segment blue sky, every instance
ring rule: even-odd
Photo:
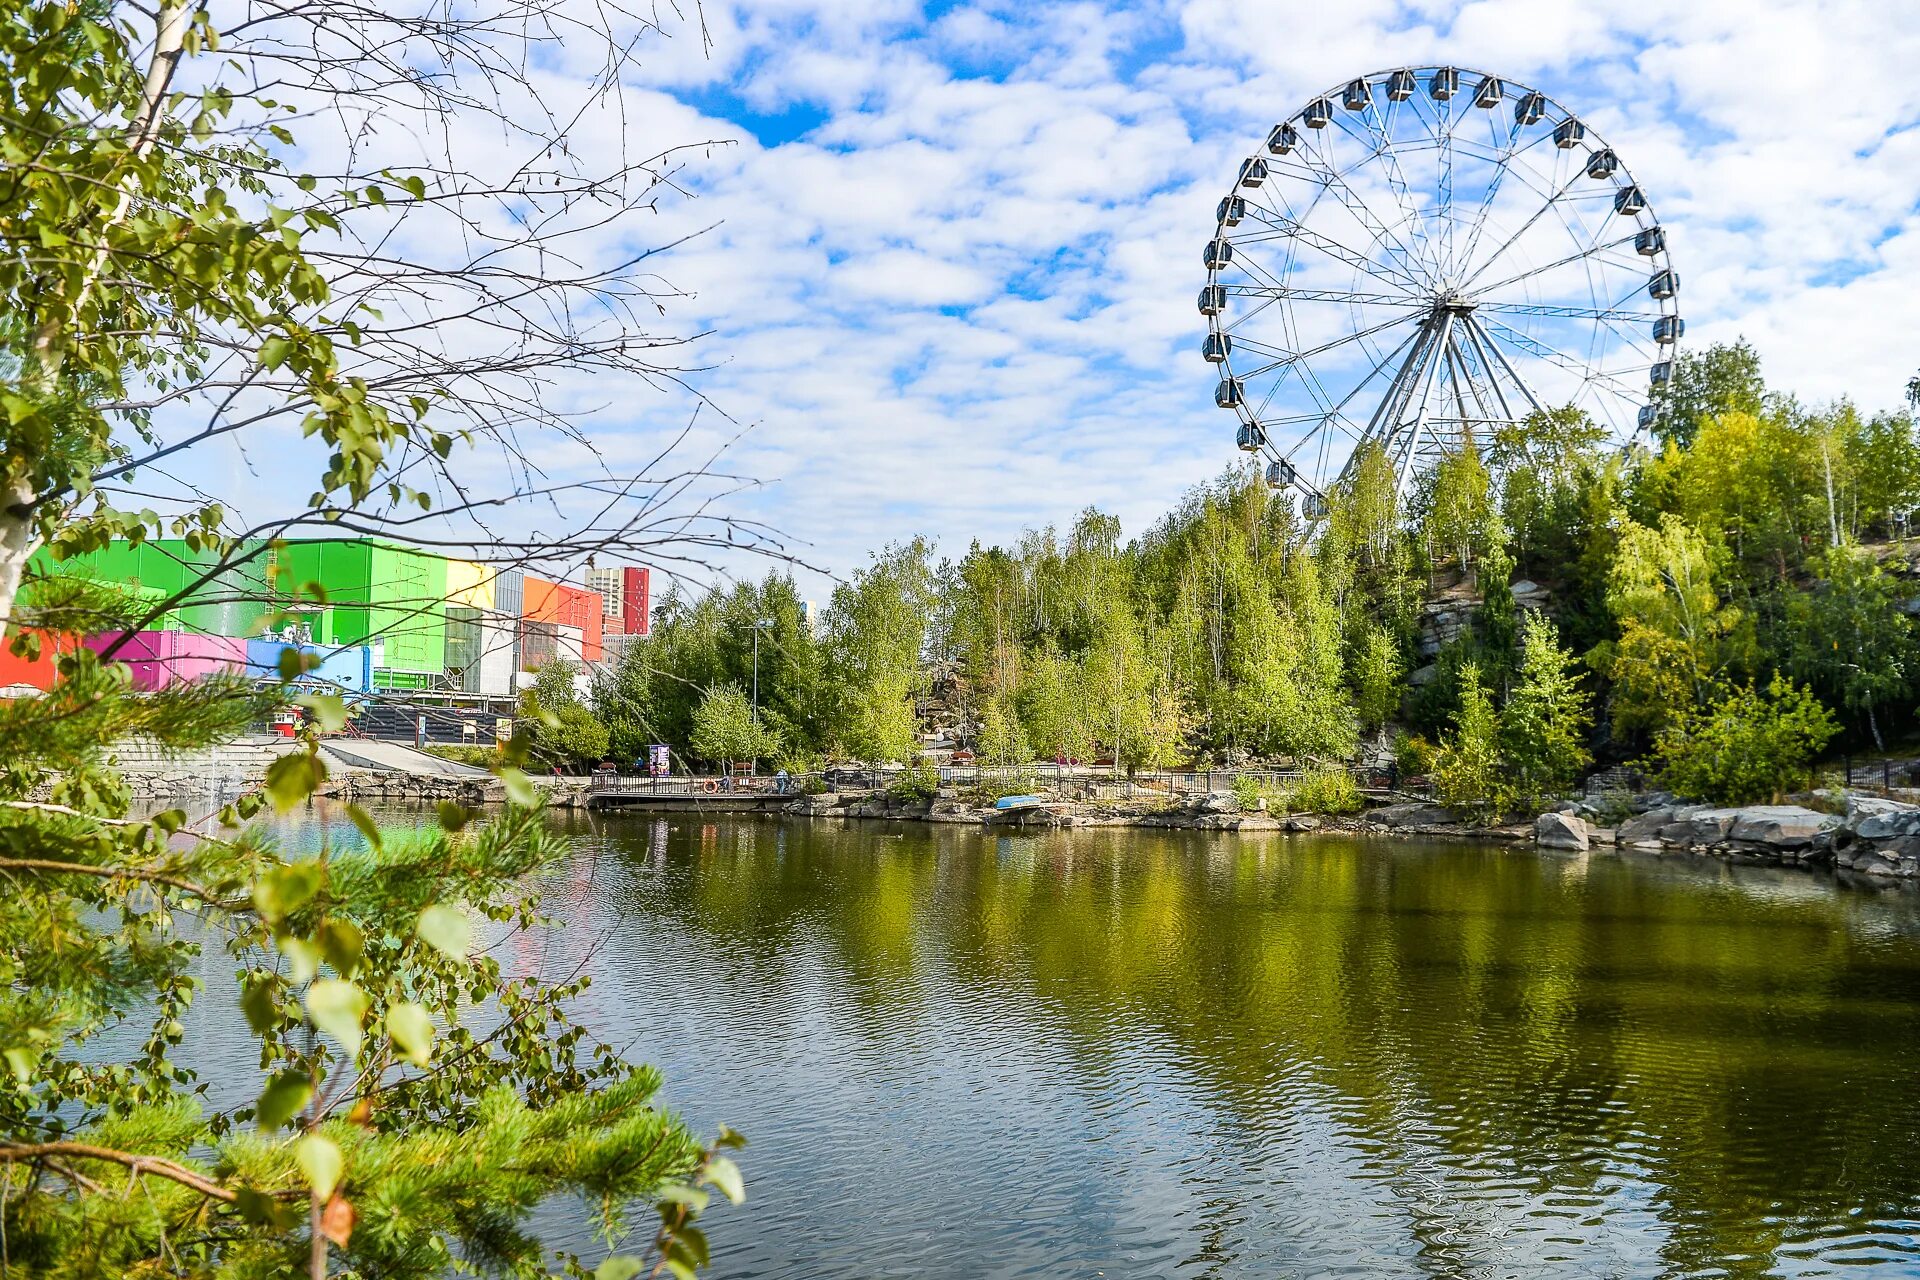
[[[1671,235],[1692,345],[1744,334],[1761,348],[1771,378],[1813,400],[1847,393],[1868,407],[1892,406],[1920,356],[1920,243],[1919,26],[1896,5],[1654,0],[1629,6],[1550,0],[1413,3],[932,4],[782,0],[749,5],[706,4],[712,56],[683,28],[660,46],[644,94],[665,131],[738,139],[689,173],[698,197],[681,215],[718,224],[665,269],[695,300],[718,363],[700,385],[733,417],[754,425],[735,462],[775,483],[752,503],[838,571],[880,543],[924,532],[957,554],[972,536],[1004,541],[1093,503],[1118,512],[1132,533],[1238,457],[1196,349],[1204,330],[1192,304],[1214,204],[1269,126],[1319,91],[1377,67],[1444,62],[1486,68],[1542,89],[1599,127],[1647,187]]]
[[[885,542],[926,534],[947,554],[1067,520],[1090,503],[1118,514],[1131,535],[1240,458],[1198,348],[1206,329],[1193,304],[1217,201],[1271,126],[1315,95],[1369,70],[1436,63],[1483,68],[1543,90],[1602,133],[1647,189],[1670,237],[1690,346],[1745,335],[1760,349],[1772,382],[1816,401],[1848,394],[1869,409],[1895,406],[1920,350],[1920,29],[1912,4],[1869,0],[1345,0],[1159,0],[1147,3],[906,3],[902,0],[706,0],[650,38],[617,119],[601,111],[574,145],[653,148],[723,139],[685,154],[678,179],[690,197],[613,233],[636,248],[697,232],[657,264],[678,292],[660,324],[701,339],[697,449],[725,448],[724,466],[766,483],[733,499],[735,511],[779,526],[807,560],[843,574]],[[638,466],[694,409],[689,396],[586,383],[555,390],[588,419],[606,467]],[[550,467],[603,465],[556,449]],[[565,62],[548,69],[564,95]]]

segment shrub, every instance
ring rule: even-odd
[[[429,744],[424,747],[424,752],[439,758],[476,767],[492,767],[503,763],[503,758],[497,747],[450,744]]]
[[[1358,812],[1363,808],[1364,801],[1358,784],[1350,772],[1340,768],[1324,768],[1308,771],[1298,782],[1281,791],[1280,804],[1289,813],[1340,814]]]
[[[1237,804],[1242,811],[1252,812],[1258,809],[1264,794],[1262,787],[1254,778],[1246,775],[1240,775],[1235,778],[1232,789]]]
[[[891,782],[885,790],[888,797],[915,802],[931,801],[937,794],[940,784],[938,769],[930,765],[923,764],[906,769]]]
[[[1394,761],[1402,779],[1425,776],[1431,771],[1435,750],[1432,744],[1422,735],[1401,733],[1397,735],[1394,744]]]
[[[1839,729],[1833,717],[1808,688],[1776,674],[1763,694],[1751,684],[1723,689],[1711,703],[1684,713],[1656,735],[1655,746],[1663,782],[1678,795],[1724,804],[1742,804],[1767,799],[1789,790],[1806,779],[1811,761]]]

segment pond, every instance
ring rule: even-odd
[[[584,964],[597,977],[578,1010],[601,1037],[666,1070],[666,1102],[707,1133],[723,1121],[748,1134],[749,1204],[709,1219],[719,1276],[1564,1276],[1920,1274],[1920,897],[1696,859],[1314,837],[1100,830],[1001,836],[971,828],[675,818],[563,818],[574,854],[545,897],[566,928],[514,941],[516,963],[558,976]],[[569,1213],[544,1224],[557,1243],[589,1245]]]

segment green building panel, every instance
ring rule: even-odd
[[[324,606],[305,598],[289,607],[309,617],[318,643],[341,645],[377,644],[381,651],[378,666],[389,674],[376,680],[389,688],[430,687],[445,668],[447,567],[444,559],[395,544],[366,539],[290,542],[276,553],[276,580],[288,596],[313,582],[324,592]]]
[[[187,591],[186,598],[147,626],[153,630],[182,630],[207,634],[243,637],[258,635],[269,622],[264,557],[224,570],[201,583],[216,559],[211,553],[189,549],[184,539],[153,539],[139,543],[117,542],[99,551],[64,561],[56,561],[44,551],[35,556],[35,568],[48,574],[77,574],[123,585],[154,604]]]

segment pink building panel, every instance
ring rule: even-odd
[[[199,679],[216,673],[245,671],[247,646],[243,638],[203,635],[170,631],[145,631],[134,633],[114,656],[131,667],[133,688],[143,691],[159,690],[179,682]],[[123,633],[109,632],[90,637],[86,643],[97,652],[103,651]]]

